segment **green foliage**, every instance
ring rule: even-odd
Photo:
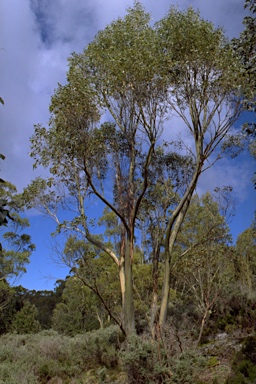
[[[172,382],[171,379],[171,372],[166,361],[159,360],[158,349],[157,344],[153,344],[152,342],[144,340],[137,336],[132,336],[127,342],[125,350],[121,355],[121,359],[127,371],[128,375],[128,380],[129,384],[150,384],[157,383],[161,384],[163,383],[167,384]],[[164,356],[159,358],[164,360]],[[160,352],[162,355],[163,351]]]
[[[0,274],[1,278],[5,277],[11,279],[26,271],[25,266],[29,261],[29,257],[35,248],[35,245],[31,241],[31,237],[23,232],[25,228],[29,227],[29,223],[27,219],[21,218],[18,214],[14,213],[12,214],[13,222],[9,226],[10,230],[3,233],[2,238],[3,238],[2,243],[4,247],[0,255],[1,261]]]
[[[241,351],[237,353],[232,366],[232,372],[229,378],[227,379],[226,384],[253,384],[256,379],[256,336],[248,336],[245,341]]]
[[[99,303],[97,309],[97,297],[91,292],[89,288],[84,285],[77,277],[70,277],[66,282],[62,297],[62,302],[58,303],[55,308],[53,313],[52,324],[53,329],[62,334],[69,335],[74,335],[78,333],[82,333],[90,330],[99,328],[100,325],[97,319],[97,312],[100,317],[100,308]]]
[[[222,292],[227,290],[234,278],[234,268],[232,258],[226,256],[231,253],[228,245],[231,239],[228,226],[226,222],[225,217],[220,214],[220,208],[218,204],[208,192],[200,198],[196,194],[193,198],[185,220],[184,221],[177,239],[177,242],[173,256],[173,269],[172,273],[177,285],[184,293],[184,297],[191,297],[195,306],[194,311],[201,316],[201,326],[199,336],[199,342],[205,325],[208,320],[212,310],[222,295]]]
[[[37,317],[42,329],[49,329],[51,326],[53,311],[56,306],[60,301],[60,297],[58,295],[56,291],[50,291],[46,290],[42,291],[29,290],[25,290],[25,291],[21,293],[21,297],[22,301],[29,301],[31,304],[36,306],[38,313]]]
[[[174,358],[173,369],[172,383],[183,384],[183,383],[192,384],[200,383],[199,379],[200,373],[204,368],[206,363],[204,358],[192,351],[187,351],[183,353],[177,358],[175,360]]]
[[[255,99],[256,95],[255,93],[256,83],[255,79],[256,71],[256,60],[255,56],[256,48],[256,29],[255,14],[256,10],[255,5],[253,1],[249,1],[245,0],[245,8],[249,8],[250,14],[245,17],[243,22],[244,26],[244,29],[241,33],[239,39],[234,39],[233,42],[235,48],[239,56],[244,68],[244,76],[247,77],[247,86],[245,94],[245,101],[247,104],[249,110],[255,111]],[[253,123],[254,128],[255,130],[255,126]]]
[[[107,383],[111,383],[116,382],[109,379],[109,372],[104,371],[104,367],[111,370],[117,369],[113,376],[120,375],[121,371],[118,368],[118,356],[119,334],[117,327],[112,327],[108,329],[71,338],[64,336],[59,336],[55,331],[46,331],[33,335],[5,335],[1,337],[0,350],[0,382],[4,384],[51,383],[60,383],[67,384],[72,383],[77,384],[87,382],[82,380],[92,372],[90,383],[102,383],[104,375]]]
[[[0,179],[0,247],[0,317],[1,321],[0,334],[8,330],[10,322],[10,317],[13,312],[12,304],[13,292],[9,285],[11,283],[21,274],[26,271],[25,266],[29,261],[29,257],[36,246],[31,241],[31,237],[23,232],[25,228],[29,227],[29,223],[27,219],[21,217],[18,213],[21,209],[23,205],[21,196],[17,194],[16,187],[10,183]],[[0,158],[4,160],[4,156],[0,153]],[[8,230],[4,231],[4,227],[8,227]]]
[[[235,251],[236,251],[235,256],[236,267],[237,277],[241,285],[242,292],[246,292],[250,298],[252,295],[256,288],[256,279],[255,281],[256,273],[256,230],[251,226],[238,236]]]
[[[9,285],[7,281],[3,280],[1,281],[0,282],[0,335],[9,331],[10,330],[10,326],[14,315],[16,311],[14,298],[15,290]]]
[[[244,25],[244,29],[241,33],[239,39],[233,39],[233,45],[243,66],[244,79],[243,96],[242,102],[244,103],[247,109],[252,115],[248,117],[248,121],[243,126],[243,128],[250,140],[250,151],[252,156],[256,159],[256,141],[255,143],[256,133],[255,115],[256,107],[256,68],[256,20],[255,15],[256,11],[255,2],[251,0],[245,0],[244,4],[244,8],[246,8],[251,12],[244,19],[243,23]],[[256,185],[256,180],[254,175],[254,185]]]
[[[175,383],[180,384],[186,383],[191,384],[199,383],[200,374],[206,365],[205,359],[198,354],[192,351],[187,351],[172,357],[167,355],[167,351],[165,350],[160,342],[153,343],[144,337],[134,336],[128,340],[124,350],[121,355],[121,359],[128,372],[128,380],[129,384],[143,383],[148,384],[158,383],[163,384]]]
[[[23,307],[20,311],[16,313],[12,322],[12,329],[13,331],[18,333],[19,334],[31,334],[39,332],[41,328],[39,321],[37,319],[37,315],[38,313],[36,307],[28,302],[25,302],[24,306]]]
[[[0,179],[0,219],[0,226],[5,225],[9,222],[8,221],[7,218],[11,220],[12,220],[12,217],[10,216],[9,209],[6,208],[6,206],[8,203],[8,202],[5,197],[4,188],[6,186],[6,182],[2,179]],[[1,154],[0,153],[0,158],[4,160],[6,158]]]
[[[35,248],[34,244],[31,243],[31,239],[29,235],[23,233],[23,230],[29,226],[29,222],[26,218],[22,218],[17,212],[21,210],[23,203],[20,195],[16,193],[16,188],[13,184],[0,180],[0,226],[8,226],[9,230],[5,232],[1,228],[1,234],[2,238],[0,246],[0,279],[7,278],[12,278],[25,271],[25,266],[29,261],[29,257]],[[8,222],[7,218],[12,220]]]

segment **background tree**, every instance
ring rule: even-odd
[[[62,301],[56,305],[53,313],[52,324],[52,328],[63,334],[70,335],[74,335],[78,333],[83,333],[90,330],[99,328],[102,323],[103,326],[103,317],[100,311],[99,299],[92,293],[90,289],[83,284],[76,276],[70,276],[65,283],[65,288],[62,295]]]
[[[250,227],[238,236],[235,249],[236,257],[236,265],[238,272],[238,278],[241,283],[242,292],[245,292],[248,297],[251,298],[255,292],[256,286],[256,246],[256,232],[254,227]]]
[[[248,136],[250,141],[250,152],[253,157],[256,158],[256,140],[255,142],[256,134],[255,116],[256,104],[256,64],[256,20],[255,16],[256,10],[255,2],[251,0],[245,0],[244,8],[249,10],[250,14],[245,17],[243,22],[244,26],[244,29],[241,33],[238,39],[233,39],[233,45],[242,63],[245,79],[243,84],[247,85],[242,87],[243,93],[242,102],[249,113],[247,116],[247,120],[243,127],[244,130]],[[256,178],[254,175],[254,184],[256,187]]]
[[[37,318],[37,314],[38,314],[36,307],[28,302],[25,302],[25,303],[22,309],[18,312],[16,314],[12,323],[12,330],[18,333],[19,334],[30,334],[39,332],[41,329],[40,324]]]
[[[244,69],[244,76],[247,77],[246,82],[248,82],[244,88],[243,86],[243,97],[242,102],[246,104],[247,110],[252,112],[255,118],[255,104],[256,98],[255,92],[256,86],[256,29],[256,18],[255,20],[256,7],[254,1],[250,0],[245,0],[244,8],[249,10],[250,14],[244,18],[243,25],[244,23],[244,29],[241,33],[239,39],[233,39],[233,43],[236,51],[238,54]],[[248,134],[253,134],[255,137],[255,119],[250,123],[246,123],[244,127]]]
[[[89,244],[87,244],[82,241],[77,241],[73,238],[69,238],[65,247],[65,258],[69,260],[71,268],[71,273],[86,287],[90,290],[94,299],[90,299],[94,303],[93,316],[98,319],[100,327],[103,327],[104,322],[108,317],[116,323],[125,332],[123,328],[122,305],[120,285],[118,279],[118,272],[108,256]]]
[[[6,199],[3,199],[3,194],[2,187],[3,189],[3,184],[5,184],[5,182],[4,180],[0,178],[1,199],[0,202],[0,226],[4,225],[8,223],[7,218],[12,219],[9,213],[9,211],[6,207],[7,203]],[[5,158],[5,156],[0,153],[0,159],[4,160]],[[1,244],[0,246],[1,248]]]
[[[12,293],[10,285],[21,273],[25,272],[25,266],[29,261],[30,256],[35,247],[31,241],[31,237],[23,232],[25,228],[29,227],[29,223],[27,219],[20,216],[18,212],[22,209],[21,196],[16,193],[16,187],[10,183],[1,179],[0,180],[0,240],[0,289],[1,291],[0,308],[4,307],[12,297]],[[0,155],[0,158],[4,159],[4,155]],[[8,230],[5,229],[8,225]]]
[[[221,296],[224,290],[227,291],[230,283],[234,278],[233,260],[229,248],[231,237],[224,217],[220,215],[218,205],[209,194],[205,194],[201,199],[197,196],[194,197],[177,240],[178,245],[175,250],[176,256],[176,265],[172,272],[176,276],[177,282],[187,294],[193,295],[193,301],[201,318],[200,330],[197,343],[200,342],[205,325],[214,307]]]

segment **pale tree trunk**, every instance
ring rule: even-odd
[[[152,340],[154,340],[156,336],[156,328],[155,330],[156,324],[156,320],[158,309],[158,287],[159,267],[159,261],[160,247],[158,244],[156,251],[153,256],[152,269],[153,287],[152,298],[151,307],[150,326],[150,330],[152,338]]]
[[[124,258],[122,257],[120,258],[119,269],[119,276],[120,286],[122,301],[122,308],[124,308],[125,298],[125,275]]]
[[[125,283],[124,306],[124,314],[125,332],[128,337],[135,332],[135,325],[134,304],[133,293],[132,270],[133,248],[132,238],[127,239],[125,257]]]
[[[100,326],[100,329],[103,329],[103,324],[104,326],[103,321],[103,320],[97,312],[97,318],[99,322]]]
[[[201,172],[203,164],[202,151],[203,146],[202,137],[195,138],[196,144],[196,153],[197,161],[193,176],[180,202],[177,207],[174,211],[172,215],[166,232],[165,241],[165,265],[164,278],[160,311],[159,319],[159,323],[160,329],[166,321],[167,315],[170,286],[171,258],[172,254],[174,245],[176,240],[181,226],[183,222],[190,204],[192,196],[197,184],[197,182]]]
[[[208,306],[205,310],[203,317],[201,321],[201,323],[199,335],[197,340],[197,344],[196,345],[198,346],[201,340],[202,336],[202,335],[206,321],[209,314],[209,310]]]
[[[176,240],[181,226],[183,222],[190,204],[193,193],[195,189],[198,178],[200,174],[202,163],[198,162],[195,172],[190,184],[181,201],[179,205],[174,212],[170,221],[167,231],[165,241],[165,263],[164,278],[160,311],[159,320],[159,326],[162,327],[166,321],[167,315],[168,305],[170,286],[171,258],[173,250],[174,245]]]
[[[172,253],[175,242],[181,226],[185,217],[187,210],[189,206],[192,195],[192,190],[191,193],[178,215],[172,230],[170,233],[170,238],[168,235],[166,239],[165,250],[165,269],[163,286],[161,306],[160,308],[159,323],[160,327],[163,326],[166,321],[167,315],[170,286],[171,257]]]
[[[125,304],[125,257],[126,247],[125,234],[125,230],[123,226],[122,225],[121,232],[121,237],[120,252],[119,267],[119,275],[120,287],[122,299],[122,306],[124,312]]]
[[[154,289],[152,297],[151,310],[150,325],[150,329],[152,340],[155,340],[156,334],[156,319],[158,308],[158,294]]]

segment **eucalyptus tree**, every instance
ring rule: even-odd
[[[200,18],[200,15],[191,8],[184,12],[171,8],[170,12],[157,25],[157,32],[161,43],[165,66],[169,74],[169,91],[166,99],[170,109],[177,115],[186,128],[186,132],[191,141],[187,141],[183,144],[194,160],[193,173],[185,190],[182,194],[179,202],[170,217],[165,237],[165,274],[159,322],[161,326],[166,321],[170,282],[171,255],[179,231],[188,209],[200,175],[210,167],[218,160],[227,155],[235,156],[241,144],[239,137],[231,133],[232,126],[238,119],[243,108],[240,103],[240,91],[243,72],[239,61],[231,45],[226,39],[222,30],[214,28],[213,24]]]
[[[79,232],[90,242],[108,254],[114,261],[119,269],[126,330],[127,334],[134,330],[134,314],[132,290],[132,262],[133,258],[135,222],[148,184],[148,170],[154,148],[162,129],[162,122],[166,115],[166,111],[164,102],[166,89],[165,80],[158,76],[159,58],[159,46],[155,33],[149,25],[149,15],[144,12],[140,5],[136,4],[123,19],[119,19],[99,33],[81,55],[74,54],[70,59],[70,67],[68,75],[68,84],[64,86],[59,85],[53,97],[50,109],[52,113],[49,130],[37,125],[32,141],[32,154],[36,159],[36,165],[50,166],[53,177],[48,180],[36,179],[27,191],[30,195],[34,194],[36,203],[40,201],[46,210],[58,221],[55,209],[57,204],[63,202],[64,194],[68,193],[69,197],[77,202],[78,215],[68,222],[59,223],[62,228],[73,229]],[[86,215],[86,205],[92,195],[114,212],[119,222],[120,232],[120,250],[118,255],[92,234]],[[56,194],[52,191],[47,194],[45,187],[63,185],[63,191]],[[107,117],[111,116],[111,124],[107,123],[99,125],[100,119],[107,110]]]
[[[150,18],[138,2],[124,18],[116,20],[97,35],[81,54],[73,54],[70,59],[66,86],[59,85],[52,98],[50,108],[51,114],[49,130],[37,124],[32,140],[31,156],[35,158],[35,165],[49,168],[51,174],[48,179],[38,178],[31,183],[24,193],[29,205],[40,207],[58,223],[57,231],[73,231],[109,256],[118,267],[124,318],[124,332],[128,335],[134,332],[134,312],[132,270],[134,251],[142,213],[146,211],[142,204],[150,194],[157,200],[150,210],[158,209],[157,203],[160,196],[153,196],[153,185],[158,182],[155,175],[161,174],[162,181],[172,185],[176,200],[170,199],[165,210],[166,216],[164,227],[162,219],[158,221],[164,246],[165,272],[160,318],[160,326],[165,322],[170,282],[171,255],[181,224],[184,219],[200,175],[216,161],[226,154],[234,154],[230,148],[240,144],[236,136],[228,134],[242,109],[239,99],[240,64],[231,47],[220,29],[215,30],[212,24],[203,20],[191,8],[182,13],[172,8],[167,16],[153,27],[149,24]],[[96,221],[90,219],[90,207],[94,202],[99,211],[96,220],[105,207],[114,214],[119,230],[119,247],[110,247],[103,237],[96,236],[93,230]],[[178,147],[169,140],[169,136],[177,131],[167,120],[173,112],[178,116],[192,138],[185,143],[181,140]],[[190,159],[183,171],[182,183],[176,182],[180,167],[173,154],[178,151],[180,158]],[[70,208],[70,212],[63,221],[63,212]],[[152,226],[153,222],[144,220],[145,224]],[[154,250],[159,253],[159,246]]]

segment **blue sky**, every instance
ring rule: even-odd
[[[51,96],[58,82],[65,83],[65,76],[67,69],[67,59],[72,52],[81,52],[97,32],[119,16],[123,16],[127,7],[134,5],[132,0],[74,0],[10,0],[0,2],[1,27],[0,40],[0,82],[1,86],[0,95],[5,100],[5,107],[0,106],[0,152],[6,156],[6,160],[1,163],[1,177],[15,184],[20,192],[34,177],[45,174],[42,170],[33,171],[32,160],[29,156],[29,138],[33,133],[33,126],[38,123],[47,124],[49,117],[48,108]],[[255,193],[251,180],[256,165],[248,155],[244,154],[231,161],[226,159],[218,163],[202,177],[198,186],[198,194],[208,190],[212,191],[217,186],[232,185],[238,203],[236,216],[230,226],[234,238],[251,224],[255,207]],[[20,278],[18,283],[29,289],[52,289],[56,279],[64,278],[68,271],[53,262],[50,233],[54,230],[54,223],[34,211],[29,213],[31,227],[29,231],[38,250],[31,256],[31,262],[27,268],[27,273]],[[153,23],[163,17],[171,5],[178,5],[182,10],[189,5],[200,10],[202,17],[212,21],[216,26],[223,26],[228,37],[237,37],[243,28],[242,21],[245,14],[242,0],[189,0],[183,1],[143,0],[142,3],[151,14]]]

